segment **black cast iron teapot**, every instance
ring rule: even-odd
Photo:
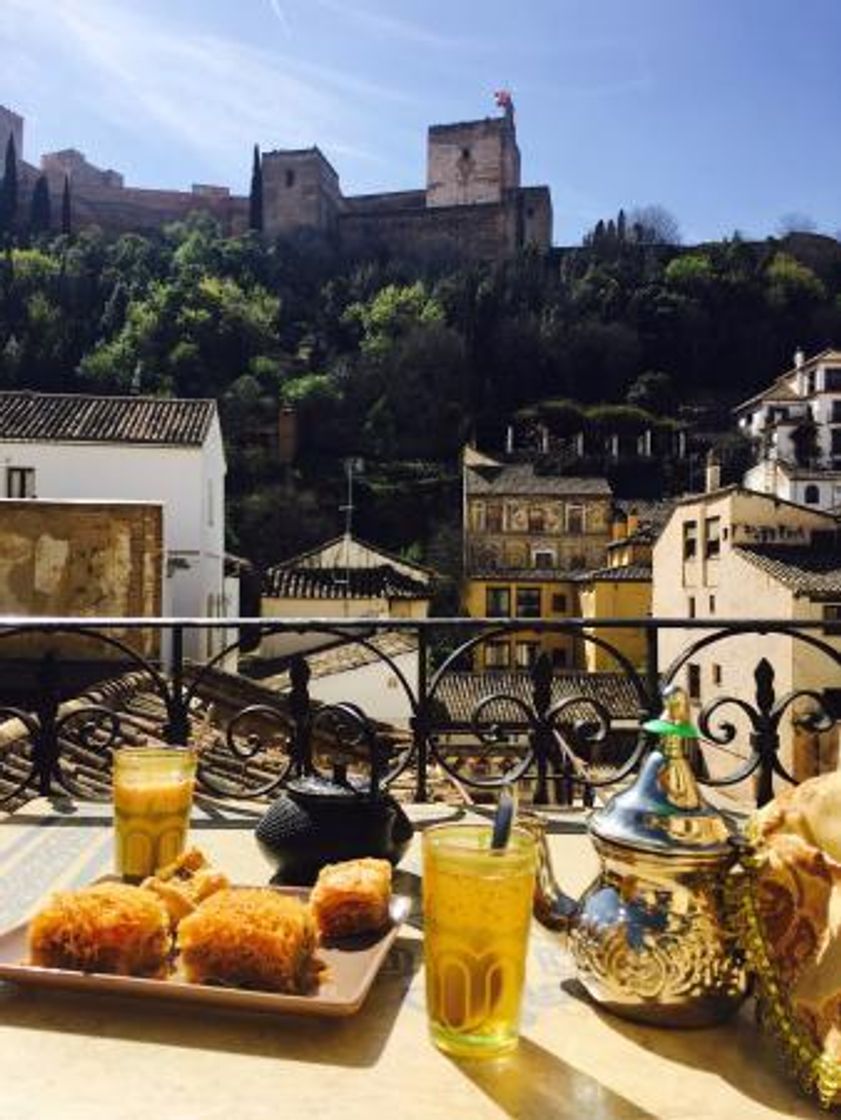
[[[285,791],[269,808],[257,826],[256,837],[265,857],[276,866],[272,882],[300,885],[312,884],[325,864],[366,856],[387,859],[394,865],[401,859],[413,835],[412,825],[399,803],[380,787],[379,751],[371,729],[365,736],[371,757],[370,779],[367,783],[348,774],[345,763],[334,762],[332,778],[320,773],[313,765],[288,782]],[[353,705],[335,705],[334,709],[342,709],[346,715],[361,716]]]

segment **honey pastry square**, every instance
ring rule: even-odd
[[[310,903],[321,934],[326,939],[340,938],[360,933],[379,930],[388,925],[390,918],[389,910],[391,895],[392,866],[387,860],[364,858],[324,866],[310,895]]]

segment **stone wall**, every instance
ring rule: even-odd
[[[156,617],[162,614],[163,514],[161,505],[134,503],[68,502],[4,499],[0,501],[0,614],[32,616]],[[44,652],[47,645],[65,659],[100,660],[122,656],[109,647],[70,635],[58,635],[50,640],[37,636],[0,641],[0,658],[20,658]],[[150,631],[116,631],[112,634],[147,656],[156,654],[159,637]]]
[[[24,119],[19,115],[0,105],[0,156],[4,156],[10,133],[14,138],[16,153],[18,159],[22,158],[23,154],[24,128]]]
[[[264,153],[262,160],[264,230],[269,235],[291,233],[305,228],[328,234],[335,232],[337,216],[343,204],[337,173],[317,148]]]
[[[432,207],[500,202],[504,191],[518,188],[520,184],[520,162],[513,125],[507,117],[430,127],[428,135],[427,172],[427,206]]]

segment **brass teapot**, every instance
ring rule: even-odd
[[[645,724],[645,729],[662,735],[660,746],[648,755],[633,786],[615,795],[590,817],[589,834],[602,863],[599,874],[577,904],[560,890],[552,872],[543,822],[534,815],[526,815],[519,822],[538,836],[539,862],[534,915],[547,927],[564,932],[581,983],[598,1005],[627,1018],[664,1026],[702,1026],[721,1021],[735,1011],[747,993],[747,977],[742,955],[725,907],[725,882],[736,860],[735,828],[701,796],[687,757],[687,743],[698,737],[688,718],[688,702],[684,690],[672,687],[664,694],[665,708],[662,718]]]

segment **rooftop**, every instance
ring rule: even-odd
[[[602,477],[584,477],[536,473],[533,464],[525,463],[501,465],[477,465],[464,467],[467,493],[477,495],[504,495],[519,494],[579,497],[611,497],[612,491],[607,479]]]
[[[207,399],[176,399],[136,396],[127,397],[78,394],[45,394],[28,391],[0,392],[0,440],[76,442],[108,442],[170,446],[201,446],[207,436],[216,408],[215,401]]]
[[[652,578],[652,570],[651,565],[633,564],[613,567],[604,567],[579,573],[574,576],[575,580],[580,583],[591,582],[650,582]]]
[[[485,712],[485,719],[498,723],[522,723],[524,718],[522,710],[505,697],[515,697],[522,703],[530,705],[534,684],[529,671],[465,672],[447,672],[441,679],[434,696],[444,710],[442,714],[451,726],[469,726],[472,714],[481,700],[490,696],[501,696]],[[570,672],[552,675],[551,705],[555,705],[566,697],[593,698],[605,706],[613,719],[636,722],[640,717],[640,703],[631,681],[622,673],[605,672],[601,673]],[[593,720],[596,714],[594,708],[584,700],[571,705],[564,715],[567,720]]]
[[[750,563],[790,589],[797,595],[819,600],[841,598],[841,552],[838,547],[827,544],[808,548],[781,545],[737,546],[734,550]]]
[[[268,570],[264,576],[263,594],[277,598],[308,599],[366,599],[375,598],[398,599],[429,599],[430,590],[426,582],[414,579],[389,564],[361,568],[330,567],[326,568],[276,566]]]

